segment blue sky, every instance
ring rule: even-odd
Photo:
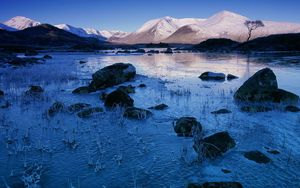
[[[296,22],[300,23],[300,0],[253,0],[249,1],[239,0],[49,0],[0,0],[0,22],[5,21],[17,15],[31,18],[44,23],[56,24],[65,23],[76,26],[81,27],[101,29],[112,29],[128,31],[134,31],[145,22],[151,19],[167,16],[179,18],[189,17],[206,18],[220,11],[225,10],[232,11],[248,17],[252,19],[256,19],[280,21]]]

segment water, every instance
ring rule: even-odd
[[[0,109],[0,177],[0,187],[5,187],[5,183],[12,187],[23,187],[22,178],[24,167],[39,163],[42,167],[42,173],[39,185],[45,187],[183,187],[190,182],[221,181],[239,181],[245,187],[300,187],[300,115],[296,113],[289,113],[278,110],[272,112],[251,114],[240,112],[233,99],[234,92],[241,84],[257,71],[265,67],[270,67],[276,74],[279,86],[300,96],[300,64],[296,63],[300,56],[294,55],[258,54],[250,56],[238,55],[181,53],[170,55],[163,54],[147,55],[126,55],[83,53],[52,53],[53,58],[44,64],[16,68],[8,67],[0,69],[0,88],[5,91],[6,95],[1,104],[7,99],[12,105],[9,109]],[[63,112],[52,118],[45,118],[44,113],[54,101],[62,101],[66,106],[78,102],[84,102],[103,108],[103,103],[99,98],[100,92],[84,95],[72,95],[72,90],[89,82],[92,74],[99,69],[117,62],[130,62],[138,69],[136,79],[123,85],[131,84],[136,86],[142,83],[146,84],[147,88],[136,88],[136,93],[130,95],[135,101],[135,106],[145,108],[161,103],[167,104],[169,108],[163,111],[153,111],[154,115],[149,120],[135,121],[122,118],[120,110],[98,114],[88,119],[80,119],[74,114]],[[192,138],[177,137],[173,129],[173,122],[181,116],[194,116],[201,122],[206,136],[226,129],[237,142],[237,146],[221,157],[198,164],[191,163],[197,157],[192,148]],[[237,80],[221,82],[203,82],[197,76],[206,71],[229,73],[238,76]],[[260,150],[273,160],[268,164],[258,164],[243,158],[243,151]],[[30,98],[23,93],[30,85],[40,85],[46,90],[41,98]],[[210,112],[222,108],[229,108],[234,113],[214,116]],[[280,150],[280,155],[268,154],[265,147]],[[75,141],[78,146],[74,149],[65,144],[63,140]],[[232,170],[231,174],[224,174],[221,169]],[[88,62],[85,64],[79,64],[80,59]],[[105,90],[111,92],[115,87]]]

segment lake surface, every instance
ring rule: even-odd
[[[23,187],[24,169],[29,166],[38,165],[41,169],[39,187],[185,187],[189,182],[224,181],[238,181],[245,187],[300,187],[300,114],[284,112],[280,109],[264,113],[242,113],[233,100],[233,94],[249,77],[262,68],[269,67],[273,70],[277,77],[279,87],[300,95],[300,55],[259,54],[253,55],[209,54],[201,54],[187,53],[143,55],[139,54],[119,55],[107,53],[49,53],[54,58],[42,64],[16,68],[12,67],[0,68],[0,89],[6,92],[5,98],[0,100],[1,104],[8,100],[11,104],[10,108],[0,110],[0,187]],[[163,111],[153,111],[153,116],[147,120],[137,121],[124,119],[121,114],[122,109],[97,114],[88,119],[80,119],[74,114],[63,112],[52,118],[45,118],[45,111],[56,101],[62,101],[66,106],[79,102],[88,103],[96,107],[103,107],[103,101],[99,100],[100,92],[83,95],[72,95],[72,90],[89,82],[92,74],[101,68],[119,62],[132,63],[136,68],[138,74],[134,80],[123,84],[137,86],[142,83],[146,84],[147,88],[136,88],[136,93],[129,95],[134,99],[136,107],[147,108],[162,103],[168,104],[169,108]],[[192,116],[197,118],[203,126],[205,137],[220,131],[228,131],[237,143],[236,147],[214,160],[207,160],[202,163],[192,163],[197,156],[192,147],[194,139],[177,137],[173,128],[173,121],[183,116]],[[197,76],[206,71],[221,72],[238,76],[236,80],[221,82],[202,82]],[[267,164],[258,164],[245,158],[242,153],[250,150],[259,150],[271,158],[272,162]],[[45,91],[41,98],[27,97],[24,93],[30,85],[41,85]],[[209,112],[224,108],[231,109],[232,114],[214,115]],[[279,156],[268,153],[266,147],[280,151]],[[231,170],[230,174],[223,174],[222,169]],[[87,64],[79,64],[80,60],[87,61]],[[118,87],[105,90],[108,93]],[[71,142],[76,144],[69,147]]]

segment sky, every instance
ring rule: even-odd
[[[252,19],[293,22],[300,23],[300,0],[253,0],[249,1],[241,0],[0,0],[0,22],[3,22],[15,16],[24,16],[44,23],[57,24],[66,23],[77,27],[101,29],[130,31],[135,31],[144,23],[152,19],[168,16],[179,18],[193,17],[198,18],[207,18],[218,12],[225,10],[231,11],[242,15]]]

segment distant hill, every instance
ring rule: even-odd
[[[11,31],[0,30],[0,46],[4,47],[7,46],[11,46],[15,45],[18,46],[53,47],[74,47],[78,46],[84,48],[84,47],[89,48],[101,48],[103,43],[100,43],[97,39],[91,38],[86,38],[80,37],[76,35],[48,24],[43,24],[33,27],[29,27],[23,30],[11,32]]]
[[[272,35],[265,37],[258,38],[241,44],[238,48],[238,50],[243,51],[300,51],[300,33],[295,33],[297,34],[284,34]]]
[[[251,51],[286,51],[300,51],[300,33],[295,33],[297,34],[291,33],[293,34],[283,34],[273,35],[265,37],[261,37],[247,42],[241,43],[227,39],[209,39],[199,44],[193,46],[192,49],[193,50],[204,52],[210,51],[211,52],[217,52],[221,51],[226,52],[241,51],[241,52],[246,51],[244,52]]]

